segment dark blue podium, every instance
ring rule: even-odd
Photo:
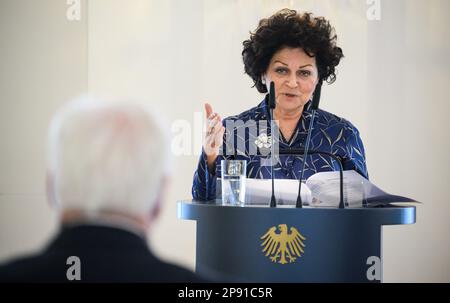
[[[415,224],[416,210],[414,206],[389,206],[377,208],[349,208],[345,209],[325,208],[306,208],[298,209],[291,207],[272,208],[261,206],[240,207],[236,206],[221,206],[221,200],[205,202],[185,201],[178,202],[178,218],[196,221],[196,271],[200,273],[217,273],[231,280],[246,282],[382,282],[382,225]]]

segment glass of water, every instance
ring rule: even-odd
[[[222,204],[225,205],[240,206],[244,206],[245,202],[245,190],[246,172],[247,160],[222,160],[221,162]]]

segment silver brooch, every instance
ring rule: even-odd
[[[271,146],[271,136],[267,136],[267,134],[265,133],[263,133],[259,135],[255,141],[255,145],[259,148],[270,148]]]

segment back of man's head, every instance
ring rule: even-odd
[[[166,143],[165,128],[155,116],[137,104],[99,101],[87,99],[80,99],[70,103],[61,109],[52,120],[49,131],[48,159],[49,197],[63,211],[78,211],[90,217],[106,212],[123,214],[142,219],[148,219],[158,200],[162,181],[167,171],[168,157],[168,147]]]

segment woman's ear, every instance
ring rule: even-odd
[[[266,86],[267,92],[271,91],[270,90],[270,84],[271,80],[268,78],[267,74],[263,74],[262,76],[261,74],[261,80],[262,84]]]
[[[321,77],[319,71],[317,71],[317,75],[315,83],[317,85],[320,81],[321,83]]]

